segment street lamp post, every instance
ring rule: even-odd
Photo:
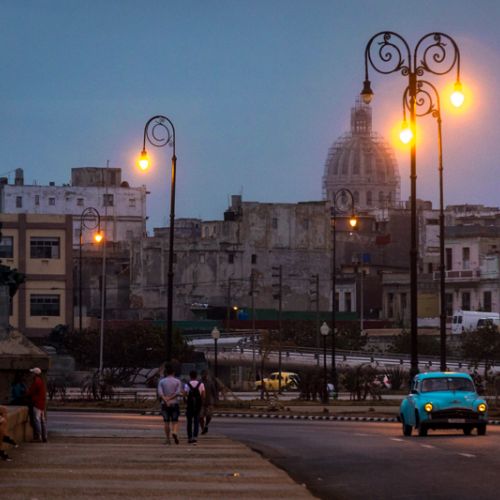
[[[320,328],[320,332],[323,338],[323,374],[324,382],[323,401],[324,405],[328,403],[328,392],[327,369],[327,337],[329,333],[330,329],[325,321]]]
[[[354,212],[355,206],[355,202],[353,194],[349,189],[342,188],[332,194],[331,216],[332,228],[332,302],[331,321],[332,325],[331,358],[332,383],[336,389],[338,385],[335,356],[336,358],[336,224],[337,214],[345,215],[346,213],[350,213],[349,223],[350,227],[354,229],[358,223]]]
[[[220,337],[220,332],[216,326],[211,330],[211,335],[214,341],[214,372],[215,382],[217,385],[218,375],[218,341]]]
[[[461,94],[460,71],[460,53],[456,42],[449,36],[443,33],[437,32],[426,34],[418,41],[412,54],[407,41],[397,33],[389,31],[384,31],[376,34],[370,39],[365,48],[365,78],[361,95],[365,103],[369,103],[373,96],[368,71],[369,65],[377,72],[382,74],[401,73],[404,77],[408,77],[408,106],[410,117],[410,128],[413,138],[410,155],[411,205],[410,271],[411,341],[411,377],[418,372],[417,315],[417,273],[418,257],[417,234],[416,199],[416,129],[418,78],[427,73],[438,75],[447,74],[456,66],[455,96]]]
[[[440,255],[440,263],[439,267],[440,281],[440,367],[441,371],[446,371],[446,281],[445,276],[446,272],[445,265],[445,235],[444,212],[443,158],[442,135],[442,123],[440,99],[439,93],[436,87],[430,82],[423,80],[417,81],[416,100],[416,117],[430,115],[436,119],[438,139],[438,163],[439,185],[439,217],[440,237],[439,241]],[[403,96],[403,124],[406,124],[406,111],[411,104],[409,98],[409,88],[407,87]],[[401,136],[402,142],[408,142],[412,139],[411,134],[405,135],[403,131]]]
[[[97,209],[93,207],[87,207],[82,212],[80,216],[79,243],[79,296],[78,300],[79,308],[79,332],[81,333],[83,329],[82,324],[82,279],[83,275],[82,270],[82,259],[83,233],[84,229],[93,230],[97,229],[97,231],[94,235],[94,240],[98,243],[102,242],[103,237],[100,224],[100,215]]]
[[[156,147],[163,147],[168,144],[172,144],[171,174],[170,213],[169,242],[167,286],[167,311],[165,341],[166,353],[166,360],[171,362],[172,354],[172,339],[173,333],[172,322],[173,314],[173,279],[174,277],[173,266],[175,208],[176,166],[175,128],[171,120],[163,115],[156,115],[148,120],[144,128],[143,147],[139,162],[140,169],[146,170],[149,166],[149,160],[146,148],[146,142]]]

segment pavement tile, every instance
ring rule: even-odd
[[[216,499],[220,498],[263,499],[285,498],[296,499],[308,499],[315,498],[302,486],[297,484],[284,472],[244,445],[222,437],[211,436],[200,439],[197,446],[191,446],[184,442],[177,446],[163,444],[161,438],[88,438],[54,437],[47,444],[26,443],[16,450],[12,450],[13,462],[0,463],[0,499],[16,500],[75,499],[100,498],[113,500],[120,498]]]

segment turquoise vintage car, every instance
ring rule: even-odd
[[[404,436],[410,436],[414,427],[418,432],[419,436],[426,436],[429,429],[455,428],[462,429],[465,435],[471,434],[472,430],[476,427],[478,435],[485,435],[487,426],[487,402],[477,394],[472,378],[468,374],[456,372],[429,372],[416,375],[413,380],[410,393],[402,402],[400,408],[400,420],[402,424],[402,428]]]

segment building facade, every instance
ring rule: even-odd
[[[1,230],[2,236],[0,242],[0,260],[3,265],[16,269],[25,275],[25,283],[21,285],[10,306],[10,315],[9,319],[11,326],[29,337],[46,337],[57,324],[73,325],[73,305],[74,297],[72,251],[72,216],[60,215],[18,214],[0,214]]]

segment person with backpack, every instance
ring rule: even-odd
[[[205,388],[203,383],[197,380],[197,374],[196,370],[190,371],[190,381],[186,384],[184,389],[186,400],[186,414],[187,424],[188,444],[196,444],[199,430],[199,420],[205,394]]]

